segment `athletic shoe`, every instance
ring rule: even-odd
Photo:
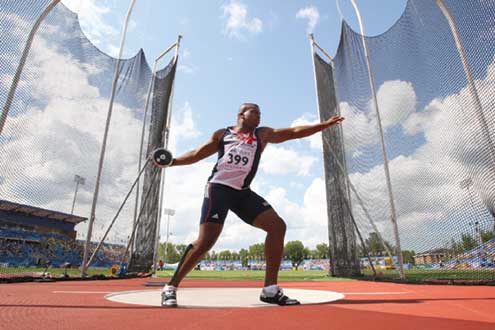
[[[177,288],[173,286],[167,284],[161,294],[161,306],[164,307],[177,307],[177,301],[176,294]]]
[[[279,288],[276,294],[272,297],[267,296],[263,291],[261,295],[260,296],[260,300],[263,302],[271,304],[276,304],[281,306],[298,305],[301,303],[299,301],[295,299],[291,299],[285,295],[284,296],[283,290]]]

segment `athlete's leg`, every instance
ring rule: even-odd
[[[236,205],[232,209],[241,219],[247,223],[263,230],[267,233],[265,241],[265,253],[266,265],[265,282],[260,297],[261,301],[272,304],[284,305],[297,305],[300,303],[295,299],[291,299],[284,294],[282,289],[277,285],[279,270],[283,254],[286,225],[269,204],[262,197],[251,191],[246,191],[242,200]]]
[[[168,284],[177,287],[183,279],[197,264],[210,249],[214,244],[222,231],[223,225],[218,223],[201,223],[198,239],[191,243],[192,247],[187,250],[182,258],[182,262],[179,265],[174,275]]]
[[[265,287],[272,285],[277,284],[278,274],[283,254],[284,244],[284,240],[286,229],[286,224],[271,207],[260,214],[254,219],[253,224],[252,225],[267,232],[264,249],[265,248],[266,269],[265,280]]]

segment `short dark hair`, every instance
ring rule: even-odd
[[[253,107],[257,108],[259,111],[259,105],[254,103],[242,103],[240,107],[238,112],[238,116],[241,115],[248,110]]]

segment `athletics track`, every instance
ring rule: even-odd
[[[126,280],[80,281],[4,284],[0,285],[0,329],[16,330],[45,329],[124,330],[159,329],[210,330],[234,329],[238,330],[257,329],[309,330],[318,329],[359,329],[363,330],[410,329],[495,329],[495,286],[416,285],[360,281],[310,282],[281,282],[283,288],[332,291],[343,294],[344,298],[330,303],[284,307],[252,308],[188,308],[166,309],[158,307],[126,304],[111,301],[104,297],[112,293],[139,290],[151,290],[143,284],[152,281],[163,281],[163,279],[130,279]],[[255,288],[263,285],[260,281],[196,280],[184,280],[182,288],[240,287],[245,288]],[[180,290],[178,298],[180,305]]]

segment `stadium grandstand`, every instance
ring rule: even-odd
[[[68,266],[77,267],[81,266],[84,242],[76,239],[77,233],[74,226],[88,219],[87,218],[56,211],[0,200],[0,268],[54,267],[55,268]],[[91,266],[96,267],[110,267],[118,261],[125,247],[117,244],[105,244],[99,252]],[[17,276],[22,275],[17,272]]]

